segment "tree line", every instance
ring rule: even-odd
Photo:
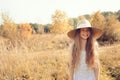
[[[70,30],[76,27],[78,22],[83,18],[84,18],[88,19],[91,23],[93,27],[96,27],[102,30],[103,31],[103,35],[100,37],[99,41],[112,43],[118,41],[120,41],[120,10],[119,10],[116,12],[110,12],[112,11],[104,12],[98,11],[92,14],[89,14],[81,15],[76,18],[68,18],[66,13],[60,10],[56,10],[54,14],[51,16],[52,20],[52,23],[50,24],[45,24],[45,25],[38,23],[28,23],[24,22],[26,23],[17,24],[13,21],[12,20],[9,16],[4,14],[4,12],[1,16],[1,17],[3,21],[3,22],[0,26],[0,36],[4,36],[5,37],[10,38],[12,39],[11,35],[21,34],[22,37],[27,37],[31,35],[32,34],[43,34],[48,33],[48,34],[52,33],[57,34],[67,33]]]

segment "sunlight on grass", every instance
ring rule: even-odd
[[[27,48],[19,47],[21,48],[12,48],[11,51],[8,51],[6,47],[7,44],[4,43],[5,40],[1,41],[0,44],[1,44],[0,47],[0,80],[70,80],[70,54],[68,48],[68,43],[71,42],[66,36],[62,35],[35,35],[31,40],[31,42],[27,41],[30,43],[25,43],[25,45],[23,45]],[[111,46],[100,47],[99,51],[100,57],[101,68],[100,76],[100,80],[119,80],[120,78],[120,45],[118,44],[119,45]],[[23,51],[26,50],[28,51]]]

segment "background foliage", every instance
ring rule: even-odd
[[[75,18],[68,18],[65,12],[58,10],[56,10],[54,14],[51,16],[52,20],[52,24],[48,24],[32,23],[15,23],[8,15],[4,14],[1,15],[3,22],[0,26],[0,79],[3,80],[70,80],[69,69],[70,65],[69,62],[70,58],[69,49],[69,43],[71,43],[71,40],[67,37],[66,32],[76,27],[78,22],[83,18],[83,16],[88,19],[91,23],[93,27],[97,27],[103,31],[103,34],[98,40],[100,44],[100,50],[99,48],[101,66],[100,79],[103,80],[120,80],[120,51],[120,47],[119,43],[120,39],[120,10],[116,12],[102,12],[98,11],[92,14],[89,14],[81,15]],[[110,45],[105,45],[105,44],[109,44]],[[112,43],[112,46],[108,46],[111,45]]]

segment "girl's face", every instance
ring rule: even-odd
[[[81,28],[80,31],[80,37],[85,40],[87,40],[87,38],[91,35],[90,30],[89,28]]]

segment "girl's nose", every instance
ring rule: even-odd
[[[88,33],[88,31],[83,31],[86,33]]]

